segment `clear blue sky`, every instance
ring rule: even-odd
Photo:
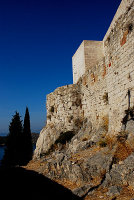
[[[46,95],[58,87],[63,85],[72,84],[72,57],[82,40],[102,40],[120,3],[122,0],[51,0],[0,0],[0,133],[7,133],[9,124],[16,110],[19,112],[23,121],[26,106],[28,106],[31,119],[31,127],[32,131],[40,131],[44,125],[46,117],[46,110],[45,105],[46,99]]]

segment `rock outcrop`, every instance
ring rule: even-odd
[[[134,29],[134,0],[122,0],[118,10],[103,41],[102,42],[88,41],[84,41],[79,48],[73,58],[73,68],[74,84],[57,88],[54,92],[47,95],[47,123],[41,132],[35,148],[34,159],[26,168],[33,169],[72,190],[75,195],[87,200],[97,200],[101,199],[108,200],[120,199],[131,200],[134,196],[134,144],[134,70],[133,66],[134,60],[134,49],[133,45]]]
[[[77,133],[85,121],[86,120],[90,121],[94,133],[94,138],[98,130],[103,129],[110,134],[117,134],[123,127],[125,119],[127,119],[126,110],[131,110],[134,105],[134,70],[133,66],[134,60],[134,47],[133,43],[134,33],[134,0],[122,0],[121,4],[103,41],[99,42],[95,41],[83,41],[73,57],[73,76],[75,77],[74,84],[65,86],[58,88],[53,92],[47,95],[47,100],[46,104],[47,112],[47,125],[41,132],[37,145],[35,153],[35,157],[38,157],[40,154],[47,153],[62,133],[69,132]]]
[[[99,129],[96,136],[92,129],[91,123],[87,120],[80,129],[75,135],[71,135],[69,139],[66,139],[67,135],[62,133],[64,136],[63,138],[59,137],[51,148],[44,154],[40,154],[40,158],[31,161],[26,168],[34,170],[61,184],[70,189],[71,189],[74,194],[84,199],[101,199],[105,199],[110,200],[114,198],[118,200],[122,197],[127,200],[134,198],[134,158],[134,129],[133,132],[131,128],[134,124],[134,122],[131,118],[126,124],[126,128],[127,130],[121,131],[118,135],[114,136],[107,134],[105,129]]]

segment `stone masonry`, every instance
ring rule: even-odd
[[[84,40],[74,55],[72,59],[73,67],[73,83],[77,83],[79,78],[85,73],[86,69],[91,68],[93,65],[94,67],[99,60],[104,57],[103,42],[101,41],[90,41]]]
[[[95,127],[105,119],[108,123],[108,127],[109,133],[120,132],[122,124],[122,120],[125,114],[125,110],[129,108],[134,106],[134,0],[123,0],[122,1],[112,22],[105,36],[103,42],[102,40],[103,46],[100,42],[84,41],[81,45],[86,44],[83,50],[80,45],[80,48],[78,49],[73,57],[73,71],[74,83],[79,83],[83,95],[82,98],[82,108],[84,112],[84,116],[90,118]],[[86,56],[84,58],[85,62],[83,61],[84,65],[79,64],[77,60],[81,57],[80,51],[86,52]],[[90,55],[93,56],[93,60],[91,63],[87,61],[89,56],[90,61]],[[96,46],[96,51],[94,51],[93,45]],[[88,51],[86,50],[88,45]],[[99,43],[99,48],[97,47]],[[79,74],[81,68],[81,73]]]
[[[47,106],[46,104],[47,110],[47,125],[55,124],[61,124],[61,130],[63,126],[63,132],[68,131],[72,131],[76,129],[77,129],[77,127],[76,125],[78,120],[81,120],[82,122],[83,114],[82,109],[81,96],[79,88],[79,85],[75,84],[71,84],[73,85],[64,86],[57,89],[52,93],[50,93],[47,97]]]
[[[101,127],[105,127],[110,134],[115,134],[121,131],[122,121],[125,115],[125,110],[132,108],[134,105],[134,0],[122,0],[120,5],[106,34],[103,41],[83,41],[73,57],[73,78],[74,84],[58,88],[52,93],[47,96],[47,132],[44,128],[41,133],[40,138],[37,143],[37,147],[35,153],[41,151],[41,147],[43,135],[48,135],[48,127],[52,126],[57,127],[58,125],[58,134],[69,131],[73,131],[76,133],[83,121],[88,118],[92,124],[92,127],[95,131]],[[57,137],[56,132],[51,135],[48,143],[51,141],[55,141]],[[50,144],[49,147],[45,149],[45,153],[50,148]]]
[[[122,125],[121,121],[124,116],[124,111],[128,109],[128,107],[134,107],[134,0],[129,1],[125,0],[122,1],[115,17],[111,25],[109,30],[104,38],[105,61],[107,73],[106,78],[107,88],[108,92],[109,106],[109,132],[119,132]],[[130,100],[130,105],[128,104]],[[130,96],[127,94],[130,93]]]

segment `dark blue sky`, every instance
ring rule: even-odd
[[[26,106],[28,106],[31,118],[31,127],[32,131],[39,131],[44,125],[46,117],[46,110],[45,105],[46,99],[46,95],[58,87],[63,85],[72,84],[72,57],[82,40],[102,40],[120,3],[121,0],[71,0],[4,0],[0,0],[0,92],[0,133],[7,133],[9,124],[16,110],[20,113],[22,121],[24,116]]]

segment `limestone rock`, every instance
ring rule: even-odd
[[[134,136],[134,119],[133,121],[132,119],[128,121],[126,125],[126,132],[131,133],[133,133]]]
[[[92,188],[92,185],[90,184],[88,184],[84,186],[73,190],[73,193],[78,196],[81,197],[84,195],[85,195],[86,192],[88,192],[88,190]]]
[[[134,25],[134,0],[122,0],[120,5],[107,33],[102,42],[92,41],[84,41],[76,53],[73,58],[73,64],[74,84],[65,86],[58,88],[47,96],[47,125],[41,132],[37,143],[34,158],[43,159],[40,167],[38,167],[38,171],[43,174],[54,180],[63,181],[65,185],[70,182],[77,187],[72,189],[75,194],[82,196],[86,194],[90,194],[101,187],[107,190],[106,194],[111,198],[115,198],[119,195],[125,185],[130,189],[134,191],[134,112],[133,103],[134,92],[133,88],[134,84],[134,72],[133,68],[134,56],[133,40],[134,32],[133,23]],[[111,146],[106,142],[106,147],[99,146],[98,144],[101,139],[106,139],[105,136],[107,133],[115,135],[122,132],[127,137],[121,136],[124,139],[121,142],[126,145],[127,156],[116,163],[115,154],[121,150],[117,148],[118,144],[113,144],[112,138],[110,138]],[[120,138],[117,138],[118,143]],[[130,116],[128,118],[128,111]],[[122,155],[124,152],[120,152]]]
[[[46,154],[59,136],[61,132],[61,130],[58,130],[57,126],[56,126],[52,124],[50,127],[50,125],[45,127],[46,128],[43,128],[37,141],[36,148],[34,154],[34,158],[41,158],[39,157],[43,154]]]
[[[105,182],[103,184],[104,187],[107,187],[111,185],[112,186],[119,186],[128,185],[132,187],[134,190],[134,172],[133,174],[134,168],[134,164],[133,166],[134,160],[134,153],[132,153],[129,157],[124,160],[121,164],[114,164],[110,172],[108,173],[110,174],[107,174]]]
[[[121,187],[113,186],[112,185],[109,189],[108,193],[106,194],[109,196],[113,196],[111,197],[119,195],[121,191]]]

